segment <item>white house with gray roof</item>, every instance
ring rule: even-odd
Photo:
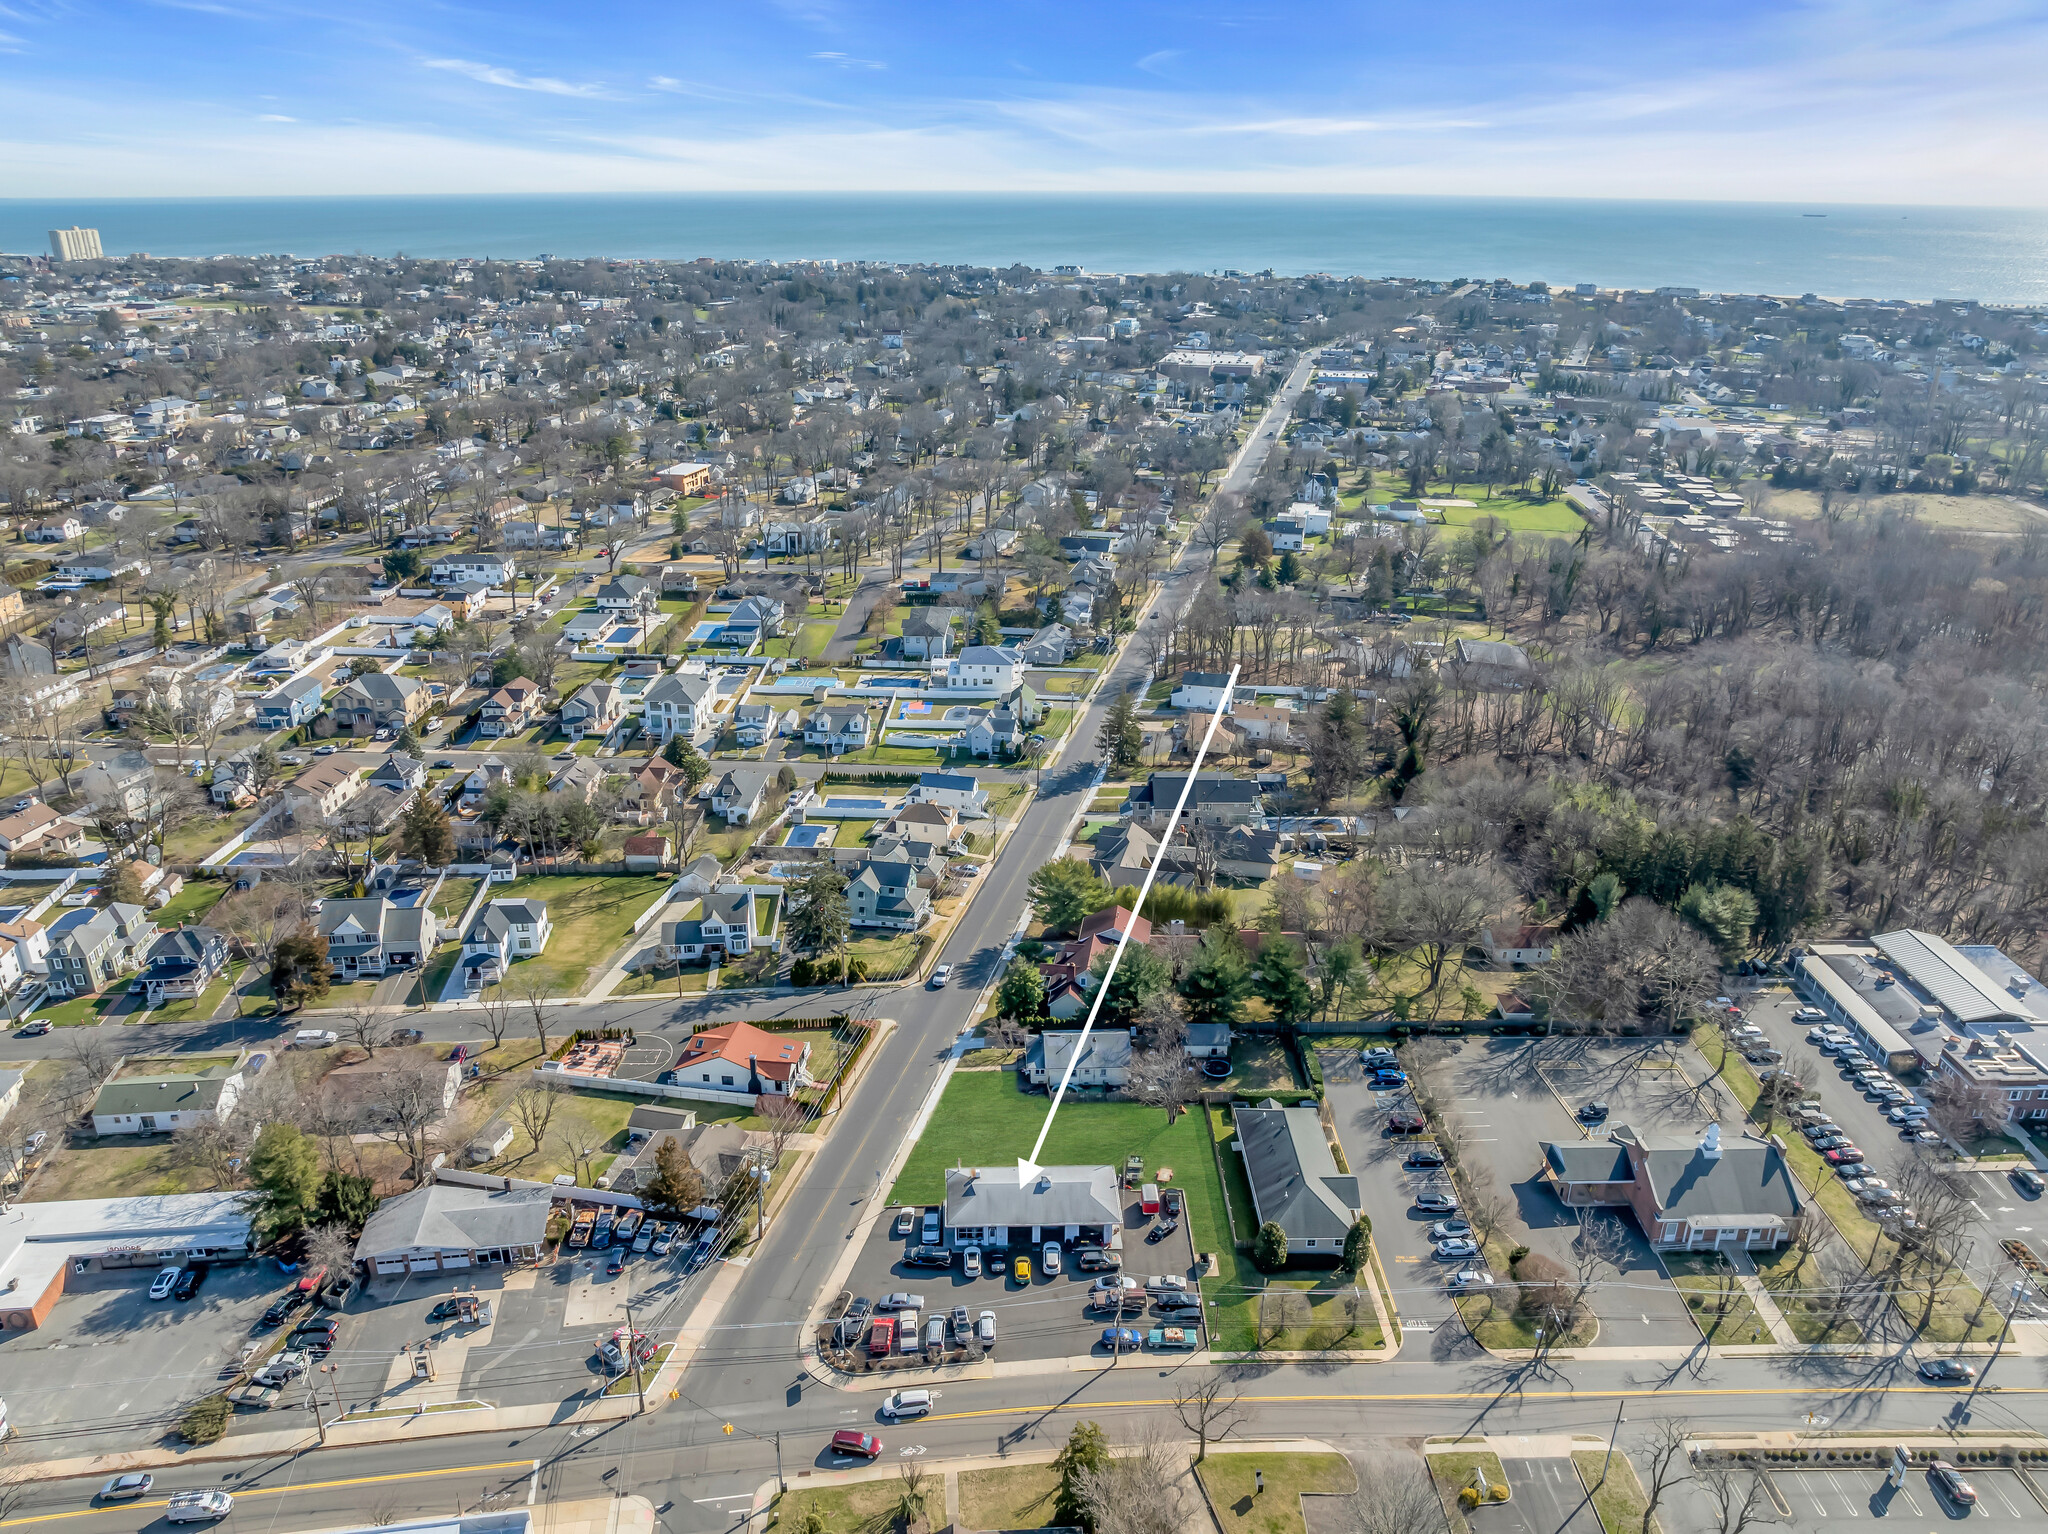
[[[545,1186],[486,1188],[436,1183],[384,1200],[365,1226],[355,1248],[355,1262],[373,1277],[465,1269],[495,1263],[534,1263],[541,1255],[554,1190]]]
[[[943,1214],[945,1243],[957,1248],[967,1246],[1033,1248],[1048,1240],[1106,1246],[1122,1227],[1124,1212],[1114,1170],[1107,1166],[1049,1166],[1020,1188],[1015,1166],[992,1168],[958,1168],[947,1171]]]
[[[1282,1107],[1270,1098],[1257,1106],[1239,1105],[1234,1109],[1234,1123],[1259,1226],[1275,1222],[1286,1233],[1289,1257],[1340,1258],[1345,1237],[1358,1217],[1362,1202],[1357,1176],[1340,1172],[1315,1107]]]
[[[541,954],[552,932],[546,902],[529,899],[500,899],[489,902],[472,921],[463,938],[462,963],[467,990],[474,992],[505,977],[513,960]]]
[[[677,734],[694,744],[708,733],[712,722],[712,702],[716,692],[715,682],[707,676],[689,674],[673,674],[660,677],[648,687],[643,699],[643,731],[663,745]]]

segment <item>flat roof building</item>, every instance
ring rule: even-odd
[[[246,1191],[13,1204],[0,1213],[0,1330],[17,1331],[37,1329],[53,1309],[74,1264],[97,1264],[103,1268],[159,1266],[167,1262],[191,1260],[221,1261],[246,1259],[252,1246],[252,1218]]]

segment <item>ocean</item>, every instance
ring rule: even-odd
[[[1048,268],[1073,264],[1092,272],[1150,273],[1231,270],[1530,281],[1874,298],[1967,298],[2004,303],[2048,302],[2048,211],[1827,205],[1347,196],[763,193],[707,194],[0,200],[0,250],[46,252],[48,229],[74,223],[99,228],[107,252],[183,256],[255,253],[534,257],[842,259]]]

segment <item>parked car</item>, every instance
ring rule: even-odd
[[[292,1333],[287,1346],[323,1355],[332,1349],[340,1324],[338,1320],[330,1317],[319,1317],[301,1322]]]
[[[854,1456],[870,1460],[877,1458],[883,1450],[883,1443],[877,1436],[855,1430],[839,1430],[832,1434],[828,1448],[833,1454]]]
[[[1825,1152],[1825,1158],[1830,1164],[1839,1167],[1860,1164],[1865,1160],[1864,1152],[1852,1144],[1839,1146]]]
[[[1446,1278],[1446,1288],[1454,1292],[1459,1292],[1475,1288],[1490,1287],[1494,1281],[1490,1273],[1480,1269],[1464,1268],[1453,1272]]]
[[[307,1302],[307,1296],[295,1288],[289,1291],[272,1304],[262,1315],[261,1324],[265,1326],[275,1326],[281,1324],[293,1312]]]
[[[1398,1113],[1389,1116],[1386,1127],[1388,1133],[1395,1135],[1409,1135],[1422,1133],[1426,1128],[1426,1121],[1422,1115],[1410,1113]]]
[[[165,1267],[159,1271],[150,1288],[148,1297],[152,1300],[162,1300],[168,1298],[179,1279],[181,1270],[174,1267]]]
[[[1580,1121],[1589,1123],[1602,1121],[1608,1116],[1609,1110],[1608,1105],[1603,1101],[1588,1101],[1578,1111],[1576,1116]]]
[[[1146,1239],[1148,1244],[1156,1243],[1175,1233],[1179,1227],[1179,1220],[1169,1217],[1157,1222],[1147,1234]]]
[[[954,1305],[948,1319],[949,1328],[955,1340],[963,1344],[969,1340],[972,1328],[972,1320],[966,1305]]]
[[[899,1211],[895,1218],[892,1228],[892,1235],[898,1238],[908,1237],[912,1232],[916,1219],[916,1210],[905,1208]]]
[[[1976,1366],[1951,1358],[1923,1360],[1918,1367],[1918,1372],[1923,1378],[1933,1381],[1971,1383],[1977,1378]]]
[[[1978,1501],[1978,1494],[1972,1484],[1968,1481],[1950,1464],[1945,1461],[1937,1461],[1928,1468],[1928,1479],[1941,1495],[1953,1503],[1964,1506],[1972,1506]]]
[[[1941,1142],[1941,1135],[1930,1128],[1921,1127],[1913,1130],[1908,1134],[1902,1134],[1902,1138],[1909,1138],[1916,1143],[1925,1144],[1936,1144]]]
[[[953,1252],[944,1247],[916,1245],[909,1248],[904,1259],[907,1265],[919,1267],[948,1268],[952,1265]]]
[[[2032,1168],[2016,1167],[2009,1174],[2012,1181],[2029,1197],[2040,1197],[2048,1186],[2040,1174]]]
[[[895,1392],[886,1397],[880,1409],[883,1416],[893,1421],[926,1416],[932,1409],[932,1393],[927,1389],[909,1389]]]
[[[1407,1076],[1405,1072],[1395,1068],[1386,1068],[1373,1073],[1368,1085],[1375,1090],[1391,1090],[1403,1087],[1407,1084]]]
[[[606,1272],[609,1277],[617,1277],[623,1272],[630,1247],[622,1245],[611,1250],[606,1266]]]
[[[1839,1132],[1837,1127],[1837,1131],[1812,1137],[1813,1148],[1824,1153],[1852,1143],[1847,1137]]]
[[[1441,1240],[1471,1237],[1474,1233],[1471,1224],[1461,1219],[1453,1219],[1436,1222],[1429,1227],[1428,1234],[1431,1240]]]
[[[1100,1272],[1113,1272],[1121,1269],[1121,1257],[1117,1253],[1099,1248],[1079,1248],[1071,1255],[1077,1271]]]
[[[51,1032],[52,1023],[47,1019],[32,1019],[21,1027],[17,1032],[17,1037],[37,1037]]]
[[[1416,1196],[1413,1207],[1419,1211],[1426,1213],[1456,1213],[1460,1206],[1455,1195],[1447,1192],[1427,1192]]]
[[[1404,1160],[1404,1165],[1410,1168],[1423,1169],[1443,1168],[1446,1164],[1446,1160],[1442,1152],[1433,1146],[1419,1146],[1409,1151]]]
[[[308,1354],[302,1350],[288,1349],[273,1356],[252,1378],[256,1384],[268,1386],[282,1385],[304,1374],[308,1366]]]
[[[977,1318],[976,1329],[977,1342],[985,1352],[992,1349],[996,1343],[997,1321],[996,1313],[992,1310],[984,1309]]]
[[[1045,1273],[1049,1276],[1059,1275],[1061,1268],[1061,1251],[1057,1241],[1048,1241],[1043,1244],[1041,1251],[1041,1260]]]
[[[1104,1328],[1099,1339],[1100,1345],[1113,1351],[1135,1351],[1141,1349],[1143,1344],[1142,1335],[1134,1328],[1112,1326]]]
[[[173,1299],[180,1302],[188,1301],[194,1298],[205,1281],[207,1270],[206,1264],[193,1264],[184,1269],[174,1285],[172,1292]]]
[[[976,1278],[982,1275],[982,1265],[980,1249],[976,1247],[968,1247],[963,1250],[962,1257],[963,1275],[968,1278]]]
[[[101,1487],[97,1495],[100,1501],[124,1501],[139,1498],[147,1494],[153,1486],[153,1476],[145,1472],[135,1472],[118,1476],[110,1480]]]
[[[1435,1255],[1440,1259],[1447,1259],[1475,1257],[1479,1255],[1479,1246],[1475,1240],[1468,1238],[1455,1238],[1435,1242]]]
[[[875,1303],[875,1309],[878,1313],[914,1310],[923,1310],[926,1301],[922,1295],[898,1291],[886,1295]]]

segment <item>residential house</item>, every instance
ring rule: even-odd
[[[244,1078],[239,1067],[219,1066],[197,1075],[155,1075],[118,1078],[101,1087],[90,1110],[96,1136],[168,1133],[230,1118],[243,1092]]]
[[[644,825],[663,818],[684,788],[686,781],[680,771],[661,757],[649,759],[625,780],[621,788],[620,817]]]
[[[785,734],[797,734],[801,729],[800,717],[796,709],[786,709],[771,703],[742,703],[734,710],[733,727],[737,744],[744,748],[762,745]]]
[[[229,956],[229,941],[225,934],[209,926],[185,926],[159,934],[146,953],[144,969],[130,982],[129,993],[144,996],[146,1006],[154,1008],[171,999],[197,999],[214,979],[226,972]]]
[[[643,598],[659,597],[649,581],[634,575],[622,573],[600,587],[594,596],[594,605],[602,612],[632,614],[640,611]]]
[[[790,1094],[813,1083],[808,1071],[812,1045],[808,1041],[766,1031],[743,1021],[699,1031],[691,1036],[672,1070],[678,1084],[725,1091],[749,1097]]]
[[[371,1276],[469,1271],[491,1264],[538,1264],[546,1240],[554,1190],[547,1187],[481,1188],[445,1183],[431,1183],[382,1201],[365,1226],[354,1250],[354,1265]]]
[[[473,768],[463,779],[462,794],[464,798],[481,798],[494,786],[509,781],[509,770],[501,758],[492,753]]]
[[[1021,661],[1029,666],[1052,667],[1064,665],[1074,646],[1073,632],[1064,624],[1052,623],[1041,627],[1015,647]]]
[[[427,770],[423,762],[404,753],[395,751],[390,753],[368,777],[366,787],[382,789],[403,799],[426,782]]]
[[[67,515],[62,517],[31,524],[26,533],[27,540],[33,542],[67,542],[82,537],[86,529],[83,521],[74,516]]]
[[[523,676],[510,681],[487,698],[481,707],[477,732],[480,736],[496,738],[518,734],[528,726],[539,711],[542,692],[537,683]]]
[[[1013,1249],[1035,1254],[1043,1242],[1061,1241],[1070,1246],[1110,1246],[1121,1232],[1124,1203],[1113,1167],[1058,1165],[1040,1168],[1029,1181],[1021,1185],[1014,1169],[957,1167],[947,1171],[942,1216],[944,1242],[954,1248],[973,1246]]]
[[[320,710],[323,694],[321,680],[310,674],[304,674],[291,679],[256,703],[256,721],[264,728],[273,730],[295,728],[312,719]]]
[[[803,738],[806,744],[822,746],[835,753],[866,748],[871,742],[870,721],[865,707],[858,705],[840,705],[816,708],[804,719]]]
[[[1157,857],[1159,869],[1155,882],[1197,888],[1214,869],[1205,869],[1203,856],[1183,840],[1177,839],[1159,854],[1159,837],[1137,822],[1119,826],[1103,826],[1090,848],[1090,867],[1113,888],[1139,887]]]
[[[1212,714],[1220,707],[1227,716],[1235,711],[1235,703],[1230,690],[1230,679],[1227,673],[1185,672],[1168,696],[1171,707]]]
[[[1262,745],[1283,745],[1293,743],[1295,738],[1292,732],[1293,714],[1289,708],[1239,703],[1229,710],[1232,726],[1246,741]]]
[[[1258,783],[1223,773],[1198,774],[1184,809],[1184,823],[1223,828],[1247,823],[1262,816]],[[1170,821],[1188,775],[1184,773],[1154,773],[1128,793],[1123,813],[1126,819],[1162,831]]]
[[[611,682],[594,680],[582,688],[561,707],[560,720],[562,732],[572,741],[578,741],[591,733],[606,735],[626,711],[626,699],[621,689]]]
[[[781,633],[786,605],[773,597],[754,595],[743,599],[723,618],[722,625],[729,640],[743,644],[749,639],[762,639],[775,637]]]
[[[714,718],[713,701],[716,696],[716,683],[705,675],[676,673],[660,677],[648,687],[643,699],[642,730],[662,746],[677,735],[694,744],[709,732]]]
[[[418,968],[430,959],[441,937],[439,919],[429,906],[400,907],[382,896],[370,898],[326,901],[317,919],[317,930],[328,942],[330,967],[337,981],[380,976],[395,970]]]
[[[1516,690],[1528,687],[1536,679],[1526,651],[1513,643],[1460,638],[1452,642],[1446,668],[1455,682],[1477,688]]]
[[[1029,1084],[1054,1090],[1063,1078],[1073,1086],[1115,1088],[1127,1084],[1132,1053],[1132,1038],[1129,1030],[1090,1029],[1085,1047],[1076,1055],[1082,1036],[1080,1031],[1043,1031],[1032,1038],[1021,1066]],[[1072,1075],[1066,1075],[1071,1060]]]
[[[940,805],[963,817],[977,816],[986,813],[987,792],[979,789],[976,778],[971,775],[945,772],[922,772],[916,785],[906,794],[906,803],[923,803]]]
[[[415,677],[371,671],[356,677],[338,691],[328,706],[331,718],[355,735],[366,735],[387,727],[395,732],[405,729],[425,713],[431,696],[425,684]]]
[[[755,912],[755,893],[743,887],[706,894],[702,901],[699,917],[662,924],[658,955],[665,962],[685,962],[704,957],[715,949],[728,958],[742,956],[761,944]]]
[[[472,621],[483,614],[494,589],[486,583],[470,580],[451,583],[439,589],[453,607],[459,609],[463,621]]]
[[[43,975],[46,971],[46,961],[50,951],[49,935],[40,924],[24,915],[15,921],[0,924],[0,942],[13,952],[17,971],[24,975]]]
[[[1277,1224],[1286,1235],[1288,1255],[1338,1261],[1342,1256],[1345,1239],[1358,1218],[1363,1204],[1357,1176],[1340,1171],[1316,1107],[1282,1107],[1270,1098],[1255,1106],[1240,1104],[1234,1109],[1233,1122],[1251,1193],[1255,1225]]]
[[[467,554],[450,554],[434,561],[430,572],[432,583],[438,586],[451,585],[466,581],[478,581],[491,588],[508,589],[516,578],[516,563],[510,554],[471,553]]]
[[[46,964],[51,992],[66,997],[96,994],[108,984],[120,970],[120,962],[126,951],[118,920],[111,911],[69,911],[51,927]]]
[[[87,767],[76,775],[81,797],[102,808],[115,809],[129,816],[139,815],[149,804],[154,790],[154,766],[143,752],[121,751]]]
[[[948,849],[945,842],[921,835],[877,835],[865,852],[855,851],[855,857],[864,857],[880,863],[908,862],[923,883],[934,887],[945,871]]]
[[[40,855],[55,853],[76,855],[84,846],[84,833],[80,826],[60,815],[44,803],[37,801],[22,810],[0,820],[0,852],[12,856],[35,851]]]
[[[882,863],[870,861],[863,864],[849,881],[845,891],[851,926],[915,932],[930,917],[932,900],[909,862]]]
[[[460,1089],[462,1066],[458,1061],[438,1058],[431,1048],[418,1047],[387,1050],[366,1060],[332,1069],[320,1080],[317,1090],[322,1116],[329,1122],[351,1125],[357,1134],[378,1132],[401,1123],[392,1105],[405,1094],[435,1123],[455,1105]]]
[[[299,824],[315,823],[336,816],[360,791],[365,773],[364,767],[345,764],[338,756],[317,761],[294,778],[284,791],[290,817]]]
[[[533,521],[517,520],[507,522],[501,530],[503,539],[508,548],[558,550],[566,549],[573,540],[573,534],[569,529]]]
[[[900,805],[891,817],[875,826],[877,835],[929,840],[942,845],[951,845],[957,834],[957,815],[947,806],[919,802]]]
[[[1549,963],[1554,955],[1559,929],[1555,923],[1520,923],[1516,924],[1491,924],[1480,932],[1480,945],[1490,963],[1498,965],[1539,965]]]
[[[1021,682],[1024,666],[1018,652],[1013,648],[983,645],[969,645],[947,662],[944,685],[950,688],[987,689],[1007,694]]]
[[[609,773],[607,766],[591,758],[579,757],[567,762],[551,775],[547,788],[550,793],[573,795],[588,804],[603,785]]]
[[[967,615],[958,609],[935,607],[911,611],[902,621],[899,650],[904,659],[944,660],[951,654],[956,629],[964,626]]]
[[[763,811],[768,788],[775,775],[765,769],[736,767],[722,774],[714,784],[710,800],[712,810],[733,825],[750,825]]]
[[[467,990],[474,992],[505,977],[514,959],[534,956],[543,952],[552,931],[545,902],[528,899],[495,899],[480,910],[463,936],[462,962]]]
[[[57,639],[68,642],[76,642],[109,629],[124,620],[126,613],[125,605],[120,602],[103,602],[84,605],[59,615],[52,625],[52,631]]]
[[[1292,835],[1246,825],[1230,827],[1214,844],[1215,860],[1214,871],[1232,878],[1262,882],[1282,871],[1287,855],[1293,851]]]
[[[706,853],[691,861],[676,881],[675,889],[678,894],[709,894],[723,882],[723,868],[716,856]]]
[[[1710,1124],[1699,1139],[1643,1136],[1626,1124],[1614,1126],[1604,1141],[1538,1142],[1543,1159],[1538,1177],[1568,1209],[1628,1207],[1652,1247],[1684,1250],[1772,1250],[1785,1242],[1805,1204],[1782,1150],[1772,1139],[1743,1135],[1724,1143],[1720,1124]]]

